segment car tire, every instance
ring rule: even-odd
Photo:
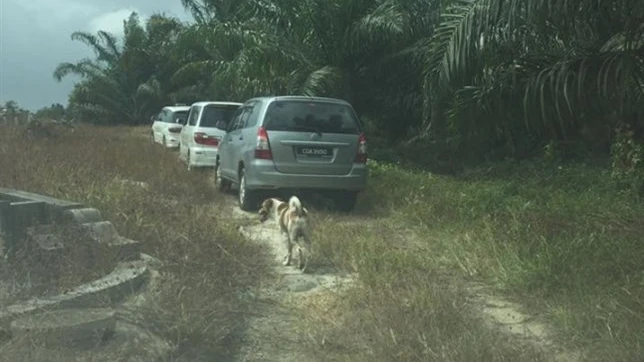
[[[163,136],[162,141],[162,143],[164,147],[168,147],[166,138],[167,137]]]
[[[153,145],[155,142],[154,131],[153,133],[153,130],[150,134],[150,141]]]
[[[349,212],[353,211],[356,205],[357,201],[358,192],[350,191],[343,191],[345,192],[340,192],[335,195],[334,200],[335,205],[337,210],[343,212]]]
[[[229,192],[231,188],[231,183],[230,181],[223,178],[221,174],[220,162],[217,160],[215,165],[214,172],[214,181],[216,189],[221,192]]]
[[[238,201],[240,209],[244,211],[252,211],[256,208],[257,198],[257,191],[246,189],[246,177],[244,168],[241,168],[239,172],[239,188]]]
[[[190,153],[189,149],[186,154],[186,160],[187,168],[190,172],[192,170]]]

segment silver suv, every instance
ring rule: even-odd
[[[219,145],[219,151],[215,166],[215,182],[218,189],[227,191],[233,183],[239,186],[239,204],[241,209],[248,211],[253,210],[259,202],[263,192],[285,190],[290,192],[307,191],[328,193],[341,211],[351,211],[356,204],[357,194],[365,189],[367,181],[367,158],[366,139],[360,122],[352,106],[346,101],[330,98],[295,96],[253,98],[245,102],[233,116],[226,133]]]

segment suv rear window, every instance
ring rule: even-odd
[[[264,125],[267,130],[280,131],[355,134],[360,132],[359,124],[353,111],[349,106],[342,104],[337,104],[324,102],[294,101],[275,101],[270,104],[267,110]]]
[[[206,105],[204,108],[201,121],[199,127],[215,127],[216,123],[221,120],[228,124],[235,112],[240,106],[234,105]]]
[[[176,123],[185,124],[186,122],[188,117],[189,111],[187,110],[185,111],[176,111],[174,114],[174,118],[177,119],[177,118],[181,120],[180,121]]]

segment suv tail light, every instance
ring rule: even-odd
[[[362,164],[367,162],[367,144],[366,135],[363,133],[361,133],[358,140],[358,146],[357,151],[354,162],[356,163],[360,163]]]
[[[169,128],[168,131],[172,133],[180,133],[182,129],[182,127],[171,127],[173,128]]]
[[[256,159],[260,159],[271,160],[272,158],[272,153],[270,147],[267,131],[264,127],[259,127],[257,134],[257,142],[255,150],[254,155]]]
[[[198,132],[194,133],[194,139],[197,144],[211,146],[218,146],[219,143],[219,139],[214,136],[207,135],[206,133],[201,132]]]

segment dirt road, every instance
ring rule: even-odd
[[[337,295],[353,283],[353,276],[339,273],[329,268],[310,267],[304,275],[294,266],[281,266],[281,260],[286,250],[283,237],[279,231],[277,224],[271,220],[261,224],[256,214],[243,212],[238,207],[233,207],[235,218],[248,221],[252,225],[240,227],[240,232],[249,239],[267,245],[273,254],[277,280],[272,281],[263,286],[256,297],[258,304],[257,317],[253,319],[242,341],[243,345],[236,361],[268,361],[297,362],[316,361],[306,350],[302,341],[310,337],[304,332],[298,329],[301,325],[296,319],[303,317],[300,305],[304,299],[322,294]]]

